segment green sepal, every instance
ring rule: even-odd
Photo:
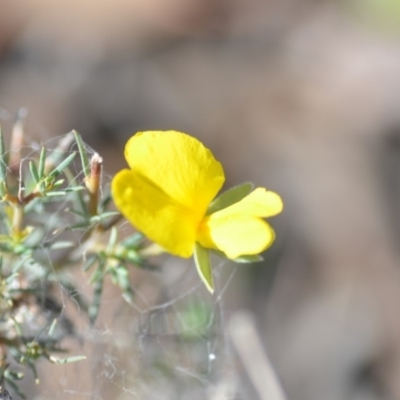
[[[206,215],[209,215],[216,212],[228,207],[238,202],[251,193],[254,187],[252,183],[247,182],[227,190],[215,199],[209,206]]]
[[[247,263],[254,263],[264,261],[264,258],[260,255],[244,255],[240,256],[235,259],[231,259],[226,256],[223,252],[218,250],[212,249],[211,252],[221,257],[233,262],[238,263],[246,264]]]
[[[194,259],[198,273],[201,279],[210,293],[212,294],[214,290],[214,286],[212,273],[210,260],[209,255],[209,251],[200,245],[201,244],[196,243],[194,253]]]

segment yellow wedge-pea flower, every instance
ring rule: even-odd
[[[130,168],[117,173],[112,182],[112,195],[116,206],[132,225],[169,253],[186,258],[190,257],[194,254],[198,271],[208,290],[213,291],[213,284],[207,249],[218,250],[228,258],[233,260],[245,255],[257,255],[270,246],[275,239],[274,229],[262,218],[271,217],[281,212],[283,207],[281,198],[275,193],[262,188],[257,188],[252,191],[249,185],[235,188],[229,193],[222,194],[223,201],[218,204],[218,199],[214,200],[225,180],[223,168],[210,151],[197,139],[187,134],[175,131],[148,131],[138,133],[129,139],[125,148],[125,157]]]

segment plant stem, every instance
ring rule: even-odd
[[[19,204],[14,204],[14,210],[12,223],[13,233],[18,236],[22,231],[24,213],[23,210],[23,206]]]

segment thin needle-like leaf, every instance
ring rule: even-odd
[[[69,165],[73,160],[76,154],[76,152],[74,152],[71,154],[65,159],[55,168],[49,173],[49,176],[56,176],[60,174],[65,168],[69,166]]]
[[[46,153],[46,148],[44,147],[42,147],[39,159],[38,167],[38,171],[39,179],[43,179],[44,171],[45,171]]]
[[[48,333],[49,337],[54,337],[54,335],[57,325],[57,319],[54,319],[49,329]]]
[[[34,161],[31,160],[29,163],[29,168],[33,179],[36,185],[37,184],[38,184],[40,180],[39,175],[39,174],[35,165]]]
[[[63,364],[81,361],[86,359],[86,357],[84,356],[73,356],[65,358],[58,358],[51,356],[50,355],[49,360],[52,362],[56,364]]]
[[[77,131],[74,130],[73,133],[75,137],[75,140],[77,144],[82,164],[84,175],[87,179],[90,175],[90,163],[85,150],[84,144],[80,135]]]

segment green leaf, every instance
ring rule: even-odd
[[[38,184],[40,180],[39,175],[34,162],[32,161],[29,162],[29,168],[33,179],[36,185],[37,184]]]
[[[8,276],[5,280],[6,284],[10,284],[14,283],[19,275],[18,273],[13,273],[9,275]]]
[[[122,244],[124,247],[136,249],[136,248],[140,247],[144,239],[144,235],[138,232],[137,232],[132,235],[128,237],[122,241]]]
[[[51,177],[59,175],[66,167],[68,167],[74,158],[76,154],[76,152],[75,152],[71,154],[66,158],[55,168],[50,172],[48,176]]]
[[[56,364],[63,364],[81,361],[86,359],[86,357],[82,355],[80,356],[73,356],[65,358],[57,358],[53,356],[50,356],[49,359],[52,362]]]
[[[48,192],[44,195],[47,197],[62,196],[66,195],[66,192],[64,191],[52,191]]]
[[[33,261],[30,255],[24,257],[22,257],[17,261],[13,264],[13,267],[11,271],[13,274],[18,272],[21,268],[23,268],[26,262],[30,260],[30,264],[33,264]]]
[[[109,240],[107,247],[107,252],[111,252],[114,248],[116,246],[117,240],[117,233],[118,233],[116,228],[114,225],[111,230]]]
[[[86,259],[84,263],[83,270],[84,271],[86,272],[87,271],[94,265],[97,260],[98,262],[98,258],[97,254],[90,254]]]
[[[100,203],[99,208],[99,212],[103,212],[106,211],[109,205],[112,200],[112,197],[110,192],[109,194],[105,195],[105,196]]]
[[[46,149],[47,148],[43,147],[41,149],[40,158],[39,156],[38,171],[39,179],[42,179],[44,175],[45,168],[46,154]]]
[[[16,318],[11,317],[10,318],[14,325],[15,330],[19,336],[20,336],[24,335],[22,334],[22,330],[21,325],[14,319]]]
[[[70,248],[75,246],[75,243],[71,241],[59,241],[50,244],[49,247],[50,250],[56,250],[61,249]]]
[[[118,285],[121,289],[125,295],[125,298],[127,298],[131,300],[133,299],[133,292],[130,281],[129,277],[129,273],[127,269],[123,266],[119,264],[112,272],[114,283]]]
[[[19,387],[15,382],[15,380],[20,380],[24,377],[23,373],[14,372],[9,370],[6,370],[4,374],[5,380],[6,380],[8,385],[12,387],[12,388],[22,399],[26,399],[26,397]]]
[[[33,361],[29,360],[28,359],[27,365],[30,369],[34,377],[35,382],[38,383],[39,383],[38,374],[36,366]]]
[[[210,293],[213,293],[214,289],[213,278],[212,274],[211,267],[208,250],[201,246],[200,244],[196,243],[195,248],[194,254],[194,258],[197,270],[200,277],[203,282]]]
[[[4,375],[8,382],[11,383],[7,380],[9,379],[14,380],[21,380],[24,378],[24,374],[22,372],[12,371],[8,369],[4,372]],[[8,367],[7,363],[6,365],[5,363],[5,367]]]
[[[83,296],[74,285],[71,281],[69,281],[66,277],[61,275],[58,279],[63,288],[63,292],[65,291],[74,301],[79,309],[80,310],[84,311],[86,314],[88,311],[88,304]]]
[[[61,186],[64,182],[65,180],[63,179],[61,179],[53,183],[53,187],[55,188]]]
[[[238,202],[248,195],[252,191],[254,187],[252,183],[248,182],[229,189],[223,193],[212,202],[209,206],[206,215],[209,215],[216,212],[228,207]]]
[[[102,214],[98,215],[96,215],[90,218],[90,223],[94,224],[103,221],[103,220],[120,214],[116,211],[109,211],[111,212],[106,212]]]
[[[85,187],[81,186],[75,186],[73,187],[69,187],[64,190],[66,193],[73,192],[81,191],[85,189]]]
[[[49,329],[48,333],[49,337],[53,337],[57,326],[57,319],[54,319]]]
[[[103,290],[104,276],[105,260],[99,260],[99,264],[98,268],[94,273],[90,279],[90,283],[92,284],[94,289],[92,302],[89,307],[88,312],[90,323],[93,326],[97,318],[100,309],[102,292]]]
[[[44,174],[46,175],[49,173],[50,169],[59,164],[63,158],[70,147],[74,140],[73,132],[69,132],[60,140],[56,148],[46,157],[45,168]]]
[[[128,249],[121,258],[121,259],[125,259],[124,258],[128,261],[134,264],[140,264],[141,260],[142,262],[142,258],[136,249]]]
[[[84,144],[82,139],[80,135],[77,131],[74,130],[73,133],[74,134],[76,143],[77,143],[78,149],[80,156],[84,174],[85,178],[88,178],[90,175],[90,163],[86,153]]]

